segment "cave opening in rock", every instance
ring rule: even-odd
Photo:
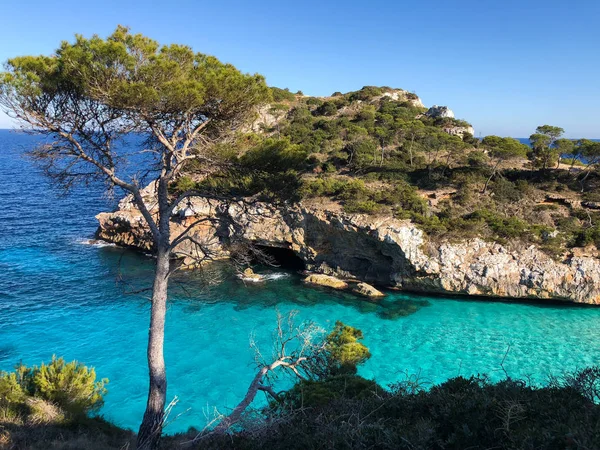
[[[284,269],[295,270],[305,270],[305,264],[303,260],[290,249],[286,248],[266,246],[262,245],[256,245],[255,247],[261,252],[271,259],[271,263]]]

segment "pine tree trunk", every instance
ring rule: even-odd
[[[485,194],[487,190],[488,186],[492,179],[495,175],[497,171],[497,169],[501,161],[499,158],[495,165],[490,176],[487,180],[481,193],[481,194]]]
[[[573,155],[571,164],[569,169],[568,172],[571,173],[573,169],[576,162],[577,161],[579,160],[580,154],[575,154],[577,155]]]
[[[169,251],[159,248],[157,255],[155,276],[153,288],[148,346],[147,352],[149,373],[149,392],[146,409],[139,429],[136,448],[140,450],[149,450],[158,448],[162,430],[166,397],[167,383],[163,349],[169,269]]]
[[[412,136],[411,143],[409,147],[410,163],[411,169],[413,166],[413,157],[412,148],[414,141],[414,133]]]

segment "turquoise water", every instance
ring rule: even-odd
[[[275,276],[264,285],[245,285],[219,268],[213,269],[227,276],[222,283],[206,290],[199,275],[179,275],[175,280],[167,318],[166,347],[170,398],[179,397],[178,417],[165,431],[174,432],[203,425],[216,408],[223,412],[240,400],[254,374],[253,355],[248,342],[252,334],[267,354],[277,308],[281,311],[299,310],[299,320],[310,319],[327,329],[338,319],[365,331],[365,342],[374,354],[360,373],[385,385],[415,372],[429,382],[440,382],[452,376],[487,373],[496,378],[503,377],[500,364],[509,345],[510,350],[504,366],[511,377],[530,376],[542,383],[546,376],[597,363],[600,347],[598,328],[600,309],[574,306],[473,301],[392,293],[378,305],[350,295],[305,287],[295,273],[271,269]],[[149,283],[153,262],[145,256],[113,247],[87,244],[95,229],[94,214],[113,206],[113,202],[102,197],[99,186],[78,190],[63,198],[19,155],[34,143],[35,138],[0,132],[0,369],[10,369],[19,359],[31,365],[51,358],[53,353],[95,366],[99,375],[111,379],[102,415],[122,426],[136,428],[143,413],[147,386],[145,354],[149,302],[144,296],[127,294]],[[127,285],[116,282],[120,271]]]

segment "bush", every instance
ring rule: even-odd
[[[399,205],[404,210],[420,214],[425,214],[427,210],[427,202],[418,193],[416,188],[405,182],[396,182],[396,183],[392,191],[381,191],[380,196],[382,202],[393,205]]]
[[[337,108],[336,104],[330,101],[326,101],[320,106],[315,110],[315,115],[330,116],[334,116],[337,112]]]
[[[357,200],[348,200],[344,205],[344,211],[348,213],[373,214],[380,212],[381,206],[375,202],[371,200],[363,200],[365,201]]]
[[[20,381],[18,378],[17,373],[13,372],[14,373],[0,373],[0,406],[7,406],[12,403],[17,403],[23,401],[25,394]]]
[[[476,220],[483,220],[497,236],[504,238],[521,238],[528,233],[530,228],[528,223],[516,217],[503,217],[492,211],[484,209],[473,212],[467,219],[478,221]]]
[[[32,379],[33,395],[57,404],[65,411],[74,414],[84,414],[99,410],[103,404],[103,397],[107,392],[105,386],[108,382],[107,378],[96,382],[95,369],[87,367],[76,361],[67,362],[62,358],[53,357],[49,364],[42,363],[40,367],[34,367],[31,373]]]
[[[321,381],[305,380],[300,382],[293,386],[293,388],[286,392],[281,401],[286,409],[295,409],[317,407],[322,407],[332,403],[333,401],[341,399],[355,399],[368,398],[381,389],[374,381],[363,378],[359,376],[348,374],[331,376]]]
[[[360,342],[364,337],[362,331],[353,327],[346,325],[340,321],[336,321],[335,326],[331,333],[326,337],[326,346],[328,354],[328,365],[331,373],[336,374],[348,373],[352,374],[356,373],[357,367],[367,361],[372,356],[366,346]]]
[[[175,192],[182,193],[191,190],[195,189],[197,185],[192,179],[192,178],[186,175],[185,175],[178,178],[173,187],[175,191]]]
[[[383,94],[383,89],[378,87],[372,86],[365,86],[358,91],[351,92],[346,95],[350,101],[355,101],[359,100],[362,101],[366,101],[370,100],[375,97]]]
[[[322,178],[310,179],[303,180],[300,192],[301,197],[309,197],[307,198],[326,196],[337,197],[344,189],[347,183],[346,181],[340,179],[329,177]]]
[[[578,159],[576,158],[562,158],[560,162],[566,165],[579,167],[583,167],[586,165]]]
[[[324,102],[320,98],[314,97],[310,97],[305,100],[305,102],[306,104],[312,106],[321,106]]]
[[[329,161],[327,161],[321,164],[321,170],[326,173],[335,173],[337,169],[333,163]]]
[[[515,184],[503,178],[499,178],[491,184],[491,189],[495,196],[495,199],[500,202],[516,202],[522,199],[523,193]]]
[[[574,245],[580,247],[585,247],[593,243],[597,248],[600,248],[600,224],[597,225],[590,227],[582,229],[575,233],[574,241]]]
[[[96,412],[101,408],[106,390],[107,379],[96,381],[95,370],[75,361],[67,362],[62,358],[58,358],[54,356],[49,364],[42,363],[40,366],[28,367],[22,364],[17,365],[14,372],[6,373],[0,373],[0,407],[17,411],[29,411],[29,414],[33,414],[37,411],[34,405],[46,410],[52,406],[45,407],[43,402],[49,402],[60,409],[58,416],[64,412],[71,417],[79,417],[91,412]],[[38,411],[41,415],[44,411]]]
[[[270,89],[272,98],[274,102],[289,101],[295,101],[296,97],[293,93],[290,92],[288,88],[283,89],[275,87],[271,87]]]
[[[305,149],[298,145],[291,144],[289,139],[267,139],[262,143],[246,152],[240,159],[241,164],[245,167],[251,169],[270,173],[283,172],[290,170],[296,170],[302,167],[306,160],[308,155]]]
[[[467,163],[470,167],[477,168],[483,168],[487,166],[489,159],[485,153],[481,151],[473,151],[468,154]]]

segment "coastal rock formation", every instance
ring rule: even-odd
[[[362,282],[357,284],[352,290],[356,293],[367,297],[374,298],[383,297],[384,295],[383,293],[372,286],[366,283]]]
[[[424,114],[427,116],[433,118],[454,118],[455,116],[453,111],[446,106],[442,106],[434,105]]]
[[[411,104],[416,107],[424,108],[424,105],[419,97],[414,94],[401,89],[395,89],[388,92],[384,92],[380,97],[376,97],[376,99],[382,98],[384,97],[388,97],[392,100],[397,101],[402,100],[407,101]]]
[[[240,274],[240,278],[244,281],[256,282],[260,282],[264,281],[264,276],[257,274],[250,268],[247,268]]]
[[[454,126],[456,127],[445,127],[444,126],[443,131],[451,135],[459,136],[459,137],[463,138],[465,134],[466,133],[471,134],[469,135],[474,136],[475,132],[474,128],[472,126],[464,127],[458,126]]]
[[[564,261],[557,262],[533,246],[512,251],[500,244],[475,238],[467,241],[435,243],[428,240],[422,231],[412,223],[386,216],[373,216],[343,213],[323,206],[291,205],[281,208],[265,203],[255,203],[249,206],[238,203],[213,203],[201,198],[196,198],[186,207],[192,209],[196,216],[187,217],[176,214],[172,221],[173,232],[181,231],[200,217],[211,217],[217,221],[202,222],[192,228],[194,238],[203,242],[206,248],[213,252],[213,258],[227,258],[227,245],[233,238],[268,247],[288,249],[303,260],[308,271],[371,283],[375,285],[416,291],[497,297],[558,299],[581,303],[600,304],[600,259],[588,256],[573,256]],[[100,223],[98,237],[113,243],[145,249],[150,249],[148,232],[139,213],[125,200],[120,210],[112,213],[102,213],[97,216]],[[175,255],[186,259],[195,250],[189,242],[184,241],[176,249]]]
[[[304,279],[305,284],[306,283],[318,285],[335,289],[345,289],[349,286],[347,283],[335,277],[329,275],[319,274],[311,274]]]

